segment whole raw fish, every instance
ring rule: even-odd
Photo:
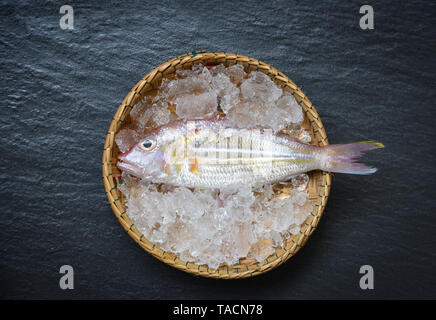
[[[226,120],[202,119],[200,120],[178,120],[159,127],[150,132],[126,152],[120,155],[117,165],[121,170],[148,181],[190,187],[213,188],[242,185],[257,185],[287,180],[294,175],[318,169],[326,171],[356,174],[371,174],[377,170],[357,162],[357,158],[367,151],[384,147],[381,143],[370,141],[320,147],[305,144],[282,134],[275,134],[270,130],[258,127],[249,129],[231,127]]]

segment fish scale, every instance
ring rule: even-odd
[[[315,157],[306,153],[299,154],[289,144],[291,139],[281,139],[274,135],[263,135],[260,130],[250,131],[228,128],[216,132],[208,128],[197,130],[193,139],[188,140],[188,153],[179,176],[179,184],[186,185],[198,185],[211,187],[224,184],[234,185],[243,183],[258,184],[267,181],[277,181],[305,171],[308,164],[315,168],[317,164]],[[295,166],[299,159],[306,159],[306,166]],[[196,163],[195,170],[191,170],[194,163]],[[214,139],[208,138],[215,135]],[[283,145],[284,141],[289,145]]]

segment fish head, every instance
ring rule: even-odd
[[[138,142],[132,145],[130,149],[118,156],[119,161],[117,163],[117,167],[124,172],[137,177],[147,180],[159,181],[165,177],[165,163],[164,154],[162,150],[162,142],[158,135],[154,134],[149,134],[145,136]]]

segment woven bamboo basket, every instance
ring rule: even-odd
[[[222,63],[226,65],[239,64],[243,66],[246,72],[255,71],[260,71],[266,74],[277,84],[294,96],[303,109],[305,117],[302,127],[310,132],[313,145],[323,146],[329,143],[322,123],[315,108],[302,91],[286,76],[268,64],[246,56],[230,53],[207,53],[203,51],[196,51],[176,57],[162,64],[153,70],[137,83],[127,95],[118,109],[111,123],[105,142],[102,163],[103,180],[109,203],[122,226],[135,241],[146,251],[158,259],[176,268],[192,274],[207,277],[225,279],[243,278],[262,274],[280,265],[296,254],[306,242],[317,226],[325,208],[330,191],[331,181],[331,173],[319,171],[309,173],[309,181],[308,188],[309,196],[314,204],[312,213],[303,223],[299,234],[291,236],[284,241],[282,246],[275,249],[275,252],[262,262],[246,259],[240,260],[239,264],[229,266],[223,265],[216,269],[210,268],[206,265],[199,265],[179,259],[173,253],[164,251],[144,237],[138,230],[127,215],[123,196],[117,187],[121,174],[116,166],[117,158],[119,151],[115,143],[115,136],[118,131],[129,122],[129,114],[136,103],[150,92],[158,88],[163,77],[169,77],[179,69],[189,69],[194,64],[200,64],[210,65]]]

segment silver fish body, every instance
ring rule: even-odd
[[[318,169],[331,171],[366,174],[376,170],[359,163],[355,163],[353,157],[357,157],[364,151],[370,150],[382,145],[375,142],[370,142],[323,147],[316,147],[302,143],[285,135],[275,134],[270,129],[262,128],[243,129],[232,127],[226,120],[204,119],[183,121],[179,120],[157,128],[149,133],[127,152],[120,155],[118,165],[121,170],[146,180],[157,183],[165,183],[178,186],[210,188],[245,185],[258,185],[286,180],[297,174]]]

